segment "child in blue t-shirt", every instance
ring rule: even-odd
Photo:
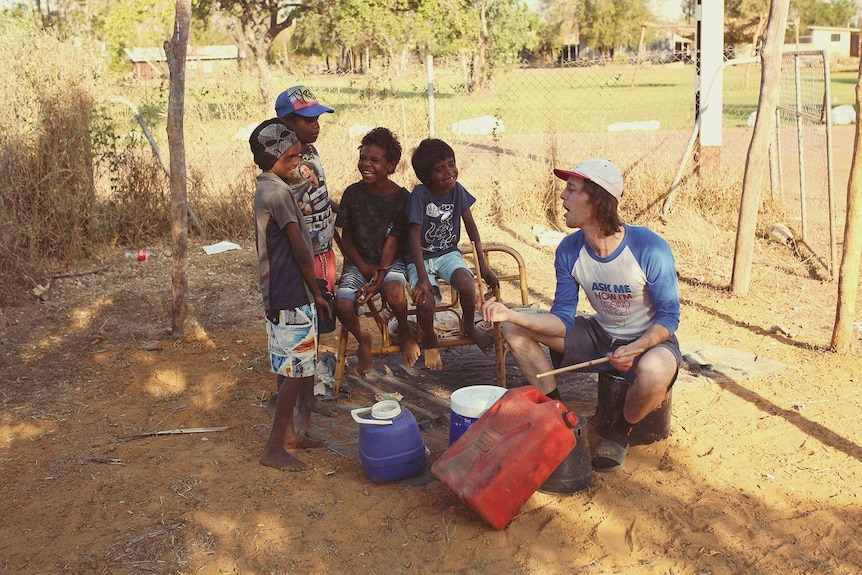
[[[476,199],[457,181],[459,174],[453,149],[442,140],[430,138],[422,141],[413,153],[411,160],[415,174],[422,183],[413,189],[408,207],[408,273],[413,301],[417,308],[417,322],[424,336],[425,364],[431,370],[443,369],[433,325],[436,305],[441,299],[438,278],[448,283],[458,292],[463,314],[463,332],[473,340],[483,352],[488,353],[493,347],[493,340],[489,334],[475,327],[474,317],[477,295],[475,278],[465,262],[458,247],[462,221],[469,237],[475,246],[480,274],[489,286],[497,287],[498,280],[484,258],[480,236],[470,209]]]

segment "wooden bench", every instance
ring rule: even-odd
[[[525,263],[521,255],[514,249],[506,245],[490,244],[482,247],[487,264],[495,273],[505,294],[513,289],[520,294],[520,305],[529,306],[529,298]],[[391,314],[383,307],[379,294],[366,303],[368,310],[360,316],[361,326],[366,327],[369,323],[377,328],[371,328],[374,338],[372,346],[372,357],[378,357],[401,351],[399,344],[392,339],[389,328]],[[339,336],[333,395],[339,395],[345,372],[347,358],[357,354],[357,346],[349,347],[350,333],[342,324]],[[494,324],[491,331],[494,342],[496,367],[496,383],[501,386],[506,387],[506,348],[499,324]],[[441,281],[441,288],[444,292],[444,299],[436,308],[436,313],[456,311],[460,317],[460,306],[457,292]],[[444,348],[469,345],[475,345],[472,339],[467,338],[460,327],[456,333],[438,334],[438,348]],[[460,250],[468,262],[473,261],[472,248],[460,246]],[[499,301],[503,301],[500,288],[496,288],[491,291]],[[407,316],[415,321],[415,309],[410,308]],[[478,275],[476,262],[473,262],[473,271]],[[422,348],[421,333],[419,333],[419,344]],[[449,292],[446,298],[445,290]]]

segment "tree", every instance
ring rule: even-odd
[[[793,4],[797,10],[801,28],[805,29],[812,25],[827,26],[850,26],[856,14],[856,2],[852,0],[796,0]]]
[[[733,293],[744,294],[749,290],[753,250],[753,243],[769,146],[772,139],[775,113],[779,95],[782,52],[789,8],[789,0],[772,0],[761,52],[761,83],[757,114],[751,141],[746,159],[742,195],[740,204],[731,285]]]
[[[725,43],[729,45],[737,45],[750,42],[750,52],[752,56],[757,54],[760,48],[759,43],[762,38],[770,8],[770,0],[726,0],[725,9],[726,21],[725,36]]]
[[[522,49],[531,49],[538,45],[536,16],[519,0],[347,0],[340,2],[329,0],[315,0],[300,16],[294,40],[303,51],[346,54],[352,60],[356,50],[385,55],[394,71],[400,72],[411,54],[418,51],[420,58],[429,53],[438,56],[459,56],[465,71],[465,90],[481,89],[490,82],[494,68],[502,62],[514,60]],[[352,70],[353,66],[340,57],[339,68]]]
[[[616,48],[621,47],[637,49],[639,42],[642,23],[650,21],[651,15],[643,0],[583,0],[579,3],[577,14],[580,25],[580,32],[582,41],[600,52],[603,58],[613,57]]]
[[[92,37],[104,42],[112,64],[128,65],[125,55],[125,49],[135,46],[152,46],[159,45],[166,34],[170,33],[173,10],[171,0],[51,0],[32,0],[32,12],[37,14],[44,28],[52,28],[62,37]]]
[[[94,4],[89,8],[91,28],[96,37],[105,42],[114,65],[128,65],[125,50],[137,46],[157,46],[170,31],[172,14],[171,0],[152,0],[148,2],[141,2],[137,0],[112,0]]]
[[[366,44],[368,40],[368,33],[363,24],[368,21],[371,8],[370,4],[359,0],[346,0],[337,3],[330,0],[310,0],[308,7],[297,19],[296,31],[291,38],[292,43],[300,54],[325,56],[328,69],[330,55],[336,54],[336,66],[339,70],[354,71],[354,59],[353,48]]]
[[[188,286],[187,269],[187,188],[183,123],[184,109],[185,70],[191,14],[191,0],[177,0],[174,33],[172,39],[164,43],[170,75],[170,85],[167,127],[170,156],[171,224],[173,249],[172,254],[172,334],[175,339],[181,339],[184,335],[187,312],[187,290]]]
[[[531,50],[538,45],[537,22],[535,15],[522,3],[517,0],[477,0],[473,2],[465,2],[459,28],[465,33],[456,37],[449,36],[461,59],[464,72],[464,87],[467,92],[479,91],[489,87],[492,81],[494,70],[507,61],[516,58],[522,49],[526,48]],[[446,38],[437,36],[441,40]]]
[[[845,219],[844,242],[839,277],[836,317],[831,342],[832,349],[842,353],[850,350],[852,346],[860,263],[862,256],[862,205],[860,205],[860,193],[862,193],[862,143],[862,124],[856,123],[853,157],[847,194],[847,206]],[[862,59],[860,64],[856,87],[856,113],[858,119],[862,110]]]
[[[248,50],[251,54],[250,63],[257,73],[260,94],[264,102],[273,102],[274,98],[270,92],[269,52],[273,42],[278,34],[292,26],[296,18],[308,9],[309,0],[197,0],[194,6],[195,17],[205,22],[217,11],[234,19],[237,24],[231,30],[237,45]]]

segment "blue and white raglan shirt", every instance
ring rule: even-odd
[[[583,289],[596,313],[594,317],[602,328],[614,339],[629,341],[641,336],[654,322],[663,325],[672,335],[678,327],[680,314],[679,296],[675,263],[670,247],[664,239],[645,227],[624,225],[625,235],[619,247],[606,258],[599,257],[590,249],[581,230],[566,236],[557,248],[555,260],[557,286],[551,313],[563,320],[567,330],[571,329],[577,312],[579,286]]]

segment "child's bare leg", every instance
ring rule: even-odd
[[[301,393],[297,401],[297,407],[295,411],[295,423],[294,427],[299,434],[306,434],[310,420],[310,412],[317,413],[326,417],[336,417],[337,411],[324,403],[313,394],[313,387],[309,397]],[[272,419],[274,417],[276,405],[278,397],[278,392],[275,392],[269,397],[265,408]],[[300,409],[300,402],[305,402],[310,406],[310,410]],[[304,416],[304,420],[300,419]]]
[[[328,417],[335,417],[337,413],[335,409],[322,402],[314,393],[314,384],[302,391],[300,395],[299,402],[305,408],[305,412],[310,422],[310,414],[313,412]],[[303,434],[307,434],[308,430],[307,422],[303,430],[298,425],[294,425],[297,432]]]
[[[294,412],[294,429],[298,435],[309,435],[309,430],[312,412],[319,413],[327,417],[334,417],[336,414],[335,410],[324,404],[314,396],[313,384],[308,389],[304,388],[300,391]],[[320,404],[325,412],[321,411],[317,404]]]
[[[405,365],[409,366],[413,366],[420,356],[421,351],[415,336],[407,320],[407,300],[404,287],[399,281],[390,281],[383,284],[383,295],[396,317],[398,324],[398,333],[401,351]]]
[[[311,399],[311,411],[325,417],[335,417],[338,413],[336,409],[326,404],[315,395],[312,386]]]
[[[458,292],[463,314],[462,318],[464,334],[473,340],[482,352],[486,354],[493,350],[494,342],[490,334],[482,330],[475,327],[476,286],[475,279],[466,269],[458,269],[452,275],[452,284]]]
[[[298,397],[294,411],[294,429],[297,435],[307,435],[310,424],[311,409],[305,396],[305,390],[303,389]]]
[[[266,445],[260,459],[262,465],[268,466],[287,471],[301,471],[307,469],[307,465],[287,453],[284,446],[287,436],[295,437],[293,410],[300,392],[302,379],[311,379],[313,383],[313,378],[305,378],[301,379],[289,378],[279,375],[277,379],[279,389],[272,429]]]
[[[356,312],[356,304],[352,300],[345,298],[338,298],[336,301],[336,313],[339,320],[357,340],[358,344],[358,349],[357,353],[358,359],[357,370],[362,376],[373,367],[373,361],[371,352],[372,342],[372,334],[362,329],[359,319]]]
[[[433,298],[428,298],[432,301],[423,303],[417,304],[417,320],[419,327],[422,331],[426,367],[435,371],[443,369],[442,359],[439,353],[437,335],[433,327],[436,303]]]
[[[276,390],[268,399],[265,408],[271,419],[275,416],[276,405],[278,398],[278,391],[281,384],[285,378],[282,376],[278,376],[276,379]]]
[[[301,438],[298,440],[289,440],[285,435],[285,449],[296,448],[307,448],[322,447],[327,444],[325,440],[319,440],[310,436],[308,432],[309,428],[314,399],[313,394],[314,380],[313,376],[308,378],[303,378],[301,388],[297,398],[293,429],[296,437]],[[311,440],[312,443],[308,444],[306,440]],[[299,444],[305,442],[307,444]]]

